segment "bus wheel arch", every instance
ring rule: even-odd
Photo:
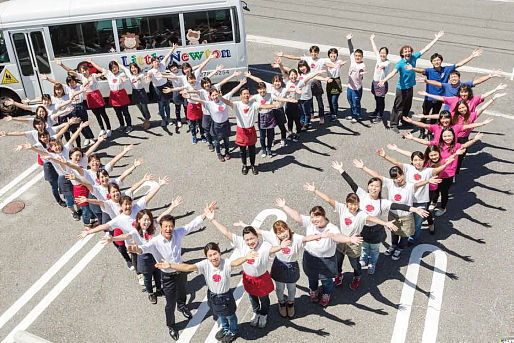
[[[7,107],[4,103],[6,100],[11,99],[15,101],[16,102],[20,102],[21,100],[17,93],[7,88],[0,88],[0,114],[3,115],[9,114],[10,115],[15,115],[17,111],[17,107],[13,105]]]

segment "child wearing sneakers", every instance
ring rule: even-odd
[[[350,105],[351,114],[345,118],[351,121],[353,124],[360,120],[361,112],[361,102],[363,90],[362,82],[363,76],[366,72],[366,67],[363,61],[363,51],[359,49],[354,50],[352,42],[352,35],[351,33],[346,36],[350,53],[350,58],[351,62],[348,73],[348,78],[347,99]]]
[[[334,208],[334,212],[338,212],[340,219],[340,229],[342,234],[348,237],[361,233],[366,221],[385,226],[394,231],[398,229],[393,223],[393,221],[387,222],[375,217],[369,216],[366,212],[359,209],[359,204],[360,200],[358,195],[354,193],[349,193],[344,204],[336,201],[317,189],[313,184],[306,183],[303,187],[307,191],[311,192],[322,199],[326,201]],[[355,290],[359,287],[362,271],[362,267],[359,261],[361,254],[361,246],[349,243],[345,244],[338,244],[336,249],[338,274],[334,280],[335,286],[339,286],[342,282],[342,267],[345,255],[347,256],[354,271],[354,276],[349,286],[351,290]]]
[[[322,307],[328,306],[334,285],[334,278],[337,274],[337,266],[336,243],[346,243],[359,244],[362,242],[362,238],[355,235],[348,237],[340,233],[339,228],[333,224],[329,223],[324,209],[320,206],[313,207],[310,212],[310,216],[306,216],[302,215],[297,211],[287,206],[284,199],[278,198],[275,204],[296,222],[306,228],[306,236],[319,235],[321,237],[306,243],[304,251],[302,267],[308,278],[311,302],[319,302]],[[322,287],[318,287],[321,280]]]

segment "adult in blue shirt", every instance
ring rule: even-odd
[[[413,53],[413,48],[408,45],[403,46],[400,51],[401,60],[396,64],[395,69],[387,75],[385,79],[379,82],[379,86],[381,87],[396,74],[399,73],[399,78],[396,91],[396,95],[390,117],[390,125],[392,130],[397,133],[399,132],[398,127],[399,122],[402,116],[408,116],[410,110],[412,105],[413,93],[413,88],[416,83],[414,71],[405,67],[409,65],[415,68],[417,59],[421,57],[425,53],[444,35],[444,31],[441,31],[436,34],[433,40],[417,53]]]

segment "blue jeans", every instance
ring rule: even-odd
[[[75,204],[75,200],[73,192],[73,186],[70,181],[65,179],[64,175],[59,175],[58,178],[58,186],[65,199],[66,204],[68,208],[73,208]]]
[[[218,321],[220,325],[223,329],[227,330],[234,335],[237,331],[237,326],[238,320],[236,314],[234,313],[233,315],[229,316],[220,316],[218,317]]]
[[[53,166],[50,162],[44,162],[43,167],[45,180],[49,182],[51,186],[52,194],[55,200],[58,202],[62,201],[62,200],[59,193],[58,180],[58,175]]]
[[[215,139],[214,137],[213,144],[215,148],[216,154],[221,154],[221,148],[220,139],[219,141],[216,137]],[[226,139],[224,136],[223,141],[223,143],[226,155],[227,154],[229,153],[229,140],[228,136]]]
[[[414,219],[415,231],[413,235],[409,237],[409,241],[412,242],[416,242],[419,237],[421,233],[421,229],[422,223],[426,219],[422,217],[415,213],[414,215]],[[428,209],[430,202],[422,203],[416,203],[416,202],[411,206],[416,207],[420,207],[420,206],[425,208],[425,210],[429,210]]]
[[[170,118],[170,106],[169,99],[166,98],[162,92],[162,89],[167,86],[165,85],[157,87],[154,88],[157,97],[158,103],[159,114],[163,120],[169,120]]]
[[[262,315],[267,315],[269,311],[270,304],[270,300],[269,295],[259,297],[254,295],[249,294],[249,296],[253,312]]]
[[[362,244],[362,248],[361,259],[367,263],[371,264],[376,265],[376,264],[378,260],[380,247],[380,243],[373,244],[371,243],[363,242]]]
[[[322,286],[324,295],[325,294],[332,294],[334,283],[333,278],[322,279],[320,280],[317,278],[310,278],[309,276],[308,281],[310,290],[314,291],[318,290],[318,281],[321,281]]]
[[[140,111],[144,118],[144,119],[149,120],[151,116],[148,107],[148,105],[144,103],[138,103],[136,105]]]
[[[274,128],[269,128],[271,129],[259,129],[259,135],[260,143],[262,151],[271,151],[272,143],[273,145],[274,135]],[[266,138],[267,140],[267,145],[266,142]]]
[[[340,95],[341,94],[331,94],[327,93],[327,98],[329,105],[330,111],[330,115],[335,116],[337,116],[338,112],[338,99]]]
[[[317,94],[319,95],[314,95],[315,99],[316,98],[318,106],[318,114],[320,117],[324,116],[324,109],[323,98],[322,94]],[[313,102],[311,99],[312,103],[311,107],[313,110]]]
[[[196,126],[198,125],[201,137],[204,138],[204,130],[202,126],[202,120],[200,119],[196,120],[188,120],[189,126],[190,131],[192,135],[192,137],[196,137]]]
[[[89,207],[89,205],[80,205],[80,209],[82,209],[82,220],[85,225],[89,225],[91,221],[91,219],[95,217],[93,213]]]
[[[361,112],[361,104],[362,92],[363,92],[362,88],[359,90],[353,90],[349,88],[347,88],[347,99],[350,105],[352,115],[357,118],[360,118]]]
[[[308,100],[300,100],[298,101],[300,109],[300,123],[304,126],[308,124],[310,124],[311,118],[311,112],[313,100],[312,99],[312,98]]]
[[[161,280],[161,272],[160,270],[156,268],[153,272],[154,273],[145,273],[143,274],[144,278],[144,283],[146,291],[149,295],[153,293],[152,278],[153,277],[157,291],[162,289]]]

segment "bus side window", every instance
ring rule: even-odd
[[[50,34],[55,57],[63,57],[87,55],[94,54],[109,53],[116,52],[115,47],[112,23],[109,19],[104,21],[82,23],[50,26],[49,27]]]
[[[222,9],[218,10],[214,10],[183,13],[186,35],[188,39],[187,45],[206,44],[211,43],[230,42],[234,40],[233,35],[233,29],[231,20],[230,9]]]
[[[5,41],[4,36],[2,31],[0,31],[0,63],[8,63],[10,62],[8,53]]]
[[[181,45],[180,23],[178,14],[165,15],[148,17],[137,17],[121,19],[117,19],[116,22],[119,38],[121,51],[131,51],[160,48],[168,47],[172,47],[174,43]]]

